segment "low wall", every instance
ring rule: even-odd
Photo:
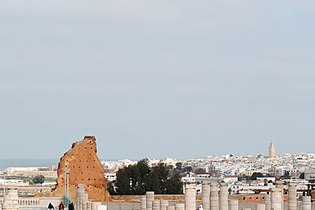
[[[58,207],[58,206],[63,200],[63,198],[61,197],[43,197],[39,198],[31,197],[19,197],[19,207],[24,209],[43,208],[47,209],[49,203],[51,203],[55,206],[53,207]],[[2,207],[3,199],[3,198],[0,198],[0,204]]]

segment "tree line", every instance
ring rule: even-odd
[[[108,190],[111,195],[138,195],[145,194],[146,191],[153,191],[157,194],[181,194],[183,190],[182,187],[181,177],[177,171],[171,167],[167,167],[163,162],[153,167],[149,167],[147,159],[143,159],[138,162],[134,165],[126,166],[123,168],[118,170],[116,174],[117,178],[116,180],[108,183]]]

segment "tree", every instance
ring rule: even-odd
[[[188,173],[191,172],[192,172],[192,167],[190,166],[188,166],[184,168],[183,171],[184,172]]]
[[[264,175],[262,173],[258,172],[254,172],[250,178],[252,180],[257,180],[257,177],[264,177]]]
[[[145,159],[140,161],[135,165],[122,168],[116,173],[117,179],[115,181],[108,183],[108,190],[110,194],[127,195],[139,195],[143,194],[147,191],[153,191],[157,194],[177,194],[182,193],[182,184],[181,179],[178,173],[174,173],[173,169],[161,163],[151,168],[148,165],[148,161],[149,160]]]
[[[132,189],[130,185],[132,181],[131,174],[131,166],[127,166],[129,167],[124,167],[123,169],[119,169],[117,173],[116,174],[117,178],[116,181],[115,185],[116,184],[115,188],[117,192],[117,194],[124,195],[132,194],[131,193],[131,189]]]
[[[116,186],[116,180],[108,182],[107,187],[107,191],[110,192],[108,193],[112,195],[116,194],[116,189],[115,184]]]
[[[176,169],[178,170],[182,170],[182,167],[183,163],[181,162],[177,162],[176,165]]]
[[[285,171],[284,175],[280,177],[283,179],[290,179],[291,175],[290,177],[290,172],[289,171]]]
[[[204,169],[200,168],[197,169],[193,172],[196,174],[205,174],[206,172]]]
[[[32,179],[32,180],[34,184],[40,184],[44,183],[45,179],[46,178],[42,175],[38,175],[36,176]]]
[[[166,181],[166,185],[167,191],[166,190],[165,194],[179,194],[183,193],[183,183],[179,180],[181,180],[181,178],[178,172],[176,172],[173,176]]]

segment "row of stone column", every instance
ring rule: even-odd
[[[295,210],[300,209],[305,210],[311,210],[311,196],[304,196],[302,197],[302,201],[297,202],[297,185],[294,183],[290,183],[288,189],[288,210]],[[276,188],[271,189],[271,195],[267,195],[265,196],[266,210],[282,210],[284,209],[283,188],[283,184],[281,183],[277,184]],[[298,208],[298,206],[301,206],[301,208]]]
[[[228,209],[234,210],[238,210],[238,200],[234,200],[230,202],[230,207],[229,209],[228,192],[228,186],[225,182],[220,184],[220,193],[219,195],[218,187],[217,183],[213,183],[209,184],[203,184],[202,189],[203,192],[202,197],[202,203],[204,210],[230,210]],[[196,210],[196,185],[187,185],[185,189],[185,203],[176,203],[173,205],[169,205],[169,202],[164,200],[154,200],[154,192],[146,192],[146,195],[141,197],[141,210]]]
[[[229,205],[228,196],[229,195],[228,188],[228,184],[226,183],[220,183],[220,194],[219,191],[218,184],[216,183],[212,183],[212,181],[209,185],[209,183],[203,183],[202,186],[202,201],[203,209],[206,210],[227,210],[229,209]],[[233,205],[232,206],[236,203],[235,202],[231,204]]]
[[[150,191],[145,193],[147,194],[141,197],[141,210],[163,210],[172,209],[170,208],[169,207],[169,202],[166,200],[155,200],[154,197],[154,192]]]
[[[202,202],[204,210],[238,210],[239,206],[238,200],[228,200],[228,185],[225,183],[220,183],[220,194],[219,191],[219,185],[216,183],[204,183],[202,186]],[[259,210],[284,210],[284,198],[283,194],[284,190],[284,185],[278,182],[276,188],[272,188],[270,194],[265,194],[265,204],[257,204],[256,209]],[[290,182],[288,190],[288,210],[297,210],[297,185]],[[303,196],[301,206],[302,204],[302,210],[311,210],[311,196]]]
[[[228,183],[220,183],[220,185],[217,183],[204,183],[202,186],[202,204],[204,210],[239,210],[239,201],[235,199],[228,200],[229,191],[228,193]],[[141,210],[196,210],[196,189],[195,185],[188,185],[185,189],[185,203],[177,203],[171,206],[168,201],[162,200],[154,200],[154,192],[147,192],[141,199]],[[256,210],[284,210],[283,188],[283,184],[278,183],[276,187],[271,189],[271,193],[264,196],[265,203],[256,205]],[[290,183],[288,190],[288,210],[297,210],[298,205],[296,196],[297,194],[297,188],[296,184]],[[301,201],[302,210],[311,210],[311,196],[304,196],[302,203]],[[250,210],[245,208],[242,210]],[[220,187],[220,194],[219,191],[219,185]]]
[[[175,203],[174,205],[170,205],[168,200],[155,200],[154,197],[154,192],[146,192],[146,195],[142,196],[141,199],[141,210],[189,210],[187,209],[195,210],[196,208],[196,190],[195,186],[191,185],[189,185],[185,190],[185,203]]]
[[[77,188],[76,195],[76,200],[75,209],[78,210],[107,210],[107,206],[102,204],[101,202],[92,202],[88,200],[88,195],[85,191],[85,185],[83,184],[79,184]]]
[[[2,206],[2,210],[18,210],[19,208],[19,204],[18,193],[16,188],[12,189],[9,188],[8,191],[8,193],[4,195],[3,200]]]

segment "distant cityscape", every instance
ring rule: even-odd
[[[230,193],[234,194],[249,193],[255,193],[255,190],[262,190],[272,188],[276,180],[282,180],[286,183],[296,183],[298,189],[307,189],[307,184],[315,181],[315,153],[309,153],[276,155],[276,149],[274,144],[271,142],[267,149],[269,155],[258,155],[236,156],[229,154],[218,156],[209,156],[201,158],[184,160],[180,160],[172,158],[166,158],[161,160],[153,159],[148,159],[149,166],[153,167],[160,163],[163,163],[168,166],[181,172],[180,174],[183,185],[190,184],[196,184],[196,188],[197,192],[202,192],[202,182],[225,182],[229,184]],[[25,177],[31,178],[42,174],[46,178],[42,186],[53,186],[56,184],[55,180],[57,177],[56,164],[49,167],[45,166],[29,167],[7,167],[2,170],[2,176],[0,179],[0,184],[10,186],[27,186],[31,183],[25,181]],[[109,182],[116,180],[116,172],[120,169],[137,163],[137,161],[125,159],[123,160],[108,161],[104,160],[101,162],[105,170],[105,176]],[[36,192],[28,192],[31,194]],[[23,179],[18,177],[24,177]]]

